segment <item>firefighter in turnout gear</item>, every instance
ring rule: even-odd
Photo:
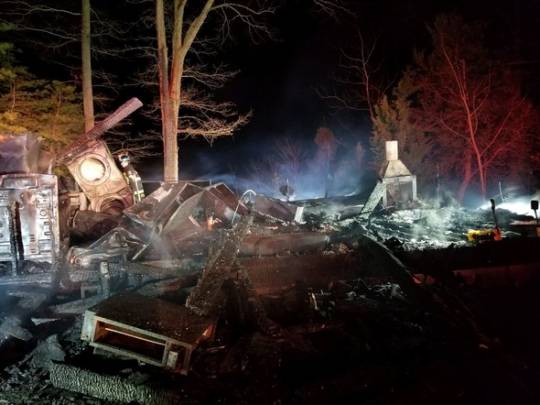
[[[131,189],[133,193],[133,197],[134,203],[140,202],[145,196],[141,178],[140,176],[131,163],[129,153],[126,151],[122,151],[117,154],[118,160],[120,164],[123,174]]]

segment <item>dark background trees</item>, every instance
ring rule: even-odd
[[[80,94],[75,84],[68,81],[55,80],[44,76],[39,76],[31,72],[29,67],[23,65],[19,59],[17,46],[10,42],[0,42],[0,131],[18,134],[29,132],[37,133],[43,138],[47,147],[55,149],[67,144],[71,138],[82,130],[82,111]],[[5,32],[9,32],[14,28],[5,23],[1,28]]]
[[[500,184],[530,184],[535,161],[539,154],[537,138],[538,122],[534,85],[514,43],[506,41],[494,46],[493,41],[498,38],[490,29],[490,22],[485,19],[477,20],[466,19],[456,14],[440,14],[426,27],[431,39],[431,44],[415,49],[412,60],[393,81],[380,75],[381,60],[377,61],[376,41],[366,44],[363,33],[359,34],[353,54],[343,53],[337,91],[324,97],[335,105],[352,111],[364,110],[372,130],[371,142],[373,163],[378,166],[384,157],[384,141],[394,139],[399,141],[401,158],[420,178],[421,185],[434,189],[434,179],[440,175],[445,181],[446,187],[454,191],[459,200],[463,201],[466,192],[472,188],[484,198]],[[422,173],[437,173],[437,176],[426,175]]]

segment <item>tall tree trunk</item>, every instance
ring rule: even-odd
[[[173,54],[172,60],[173,64],[171,71],[171,76],[178,76],[178,79],[176,80],[171,79],[169,87],[169,95],[171,111],[171,131],[176,134],[175,139],[176,141],[177,137],[179,124],[179,115],[181,104],[182,80],[184,60],[179,61],[177,57]],[[177,151],[176,157],[177,163],[177,167],[179,167],[179,159],[178,148]],[[179,69],[174,65],[180,65]]]
[[[172,42],[172,61],[169,87],[169,91],[174,122],[171,125],[177,134],[178,128],[178,124],[181,94],[181,90],[185,56],[186,50],[184,44],[185,39],[183,30],[184,24],[184,11],[187,0],[174,0],[174,8]]]
[[[474,151],[477,168],[477,172],[479,177],[480,185],[480,189],[482,197],[485,200],[487,192],[486,177],[486,172],[483,158],[479,149],[475,141],[473,144],[473,151]]]
[[[474,122],[473,112],[469,105],[468,98],[464,92],[462,98],[466,114],[467,119],[467,123],[469,135],[469,140],[471,148],[474,154],[476,165],[476,173],[478,173],[480,183],[481,193],[482,196],[485,200],[486,194],[486,187],[484,166],[484,162],[480,148],[477,141],[477,134],[473,120]],[[468,153],[466,158],[468,162],[469,170],[470,172],[471,161],[471,157],[469,153]],[[465,88],[465,85],[461,85],[462,88]]]
[[[17,99],[17,85],[15,80],[12,80],[10,84],[10,107],[9,112],[11,112],[11,113],[15,110]]]
[[[90,0],[82,0],[82,31],[81,44],[82,66],[82,83],[85,131],[88,131],[94,127],[94,111],[93,100],[92,79],[91,56],[91,39],[90,34],[91,30],[90,21],[91,20],[90,15],[91,10],[90,5]]]
[[[442,51],[447,63],[451,70],[458,90],[460,99],[463,104],[465,115],[470,146],[474,154],[477,167],[474,174],[472,173],[471,164],[471,157],[469,152],[467,152],[466,161],[466,166],[464,174],[464,178],[458,194],[461,202],[473,175],[478,173],[479,177],[482,196],[485,198],[486,194],[486,185],[484,167],[484,162],[480,148],[477,141],[478,111],[472,106],[471,101],[472,97],[467,85],[467,72],[465,63],[462,59],[459,64],[460,67],[456,67],[449,55],[444,45],[444,39],[441,35],[442,41]]]
[[[174,9],[172,41],[172,59],[171,68],[169,72],[169,55],[167,47],[167,37],[165,19],[164,0],[156,0],[156,29],[158,48],[158,65],[162,122],[162,134],[164,146],[164,182],[178,182],[178,171],[179,167],[178,158],[178,140],[177,142],[179,112],[181,104],[181,89],[185,58],[213,5],[215,0],[206,0],[199,14],[191,22],[185,33],[183,32],[184,24],[184,11],[187,0],[175,0],[173,4]]]
[[[164,11],[163,0],[156,0],[156,28],[158,52],[158,65],[161,113],[162,121],[162,133],[164,148],[164,181],[174,183],[178,182],[178,161],[177,126],[172,102],[169,91],[168,53],[166,37],[165,16]]]
[[[472,159],[471,154],[467,152],[465,156],[465,159],[463,167],[463,176],[461,184],[458,191],[458,201],[462,204],[467,190],[473,177],[472,163]]]

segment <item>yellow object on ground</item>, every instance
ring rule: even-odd
[[[493,241],[497,241],[502,240],[502,236],[501,231],[497,228],[493,229],[471,230],[467,231],[467,240],[471,242]]]

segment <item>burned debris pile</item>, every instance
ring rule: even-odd
[[[537,378],[524,370],[525,363],[508,357],[500,341],[486,333],[483,321],[475,316],[469,288],[474,288],[479,269],[500,265],[539,268],[533,253],[502,263],[494,252],[516,249],[516,243],[534,252],[538,238],[522,239],[508,228],[515,215],[499,211],[496,225],[505,240],[466,242],[467,230],[494,226],[492,212],[429,207],[416,196],[416,178],[397,157],[397,145],[390,143],[380,180],[366,200],[356,196],[292,202],[276,200],[249,190],[240,197],[225,184],[201,181],[165,183],[143,199],[132,170],[122,173],[99,136],[140,104],[131,101],[68,148],[62,159],[75,179],[76,187],[57,189],[57,177],[51,174],[9,173],[1,176],[2,224],[9,232],[2,233],[0,257],[4,266],[0,280],[0,347],[3,369],[0,385],[0,399],[9,403],[48,402],[61,404],[218,402],[231,403],[323,403],[349,401],[375,403],[493,402],[494,398],[536,404],[538,392],[521,390],[525,380]],[[505,388],[494,392],[492,385],[504,378]],[[477,252],[469,259],[468,249]]]

